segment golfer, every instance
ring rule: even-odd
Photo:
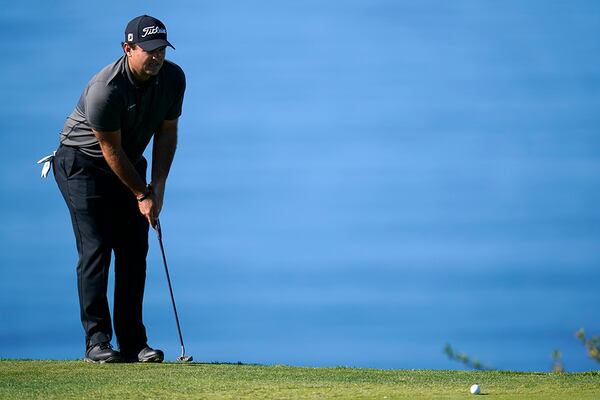
[[[74,110],[67,119],[60,135],[60,144],[53,161],[54,175],[70,213],[78,252],[77,277],[80,311],[86,342],[85,360],[98,363],[127,361],[160,362],[165,358],[162,351],[149,347],[142,315],[142,307],[145,283],[149,225],[154,226],[162,208],[167,178],[176,149],[178,118],[181,114],[185,87],[185,75],[180,67],[165,59],[166,47],[174,47],[168,42],[166,26],[156,18],[144,15],[133,19],[127,24],[123,46],[124,55],[98,72],[87,84]],[[109,267],[114,252],[114,296],[113,319],[119,352],[111,347],[113,327],[107,299]],[[153,137],[151,183],[146,182],[147,161],[142,154]]]

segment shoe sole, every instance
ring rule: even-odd
[[[93,360],[87,357],[85,357],[84,360],[85,362],[97,364],[112,363],[118,363],[122,362],[121,358],[119,357],[110,357],[104,360]]]
[[[163,362],[163,358],[157,355],[143,359],[139,359],[138,361],[144,363],[159,363]]]

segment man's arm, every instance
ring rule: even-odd
[[[102,153],[108,165],[119,178],[132,192],[137,199],[146,193],[146,188],[144,178],[140,177],[135,168],[123,150],[121,144],[121,131],[100,131],[92,130],[99,142]],[[152,226],[155,226],[155,221],[159,214],[156,199],[152,194],[138,204],[140,211]]]
[[[178,119],[172,120],[164,120],[161,124],[153,139],[152,168],[152,186],[154,189],[157,201],[158,213],[162,208],[166,182],[175,153],[177,144]]]

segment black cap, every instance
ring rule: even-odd
[[[131,20],[127,25],[125,32],[125,43],[134,43],[139,45],[144,51],[152,51],[163,46],[168,46],[174,49],[174,48],[167,40],[167,33],[165,25],[159,20],[153,17],[146,15],[142,15]]]

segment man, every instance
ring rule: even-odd
[[[146,332],[142,319],[142,307],[145,279],[149,224],[154,227],[162,207],[166,181],[176,148],[178,118],[181,113],[186,79],[181,68],[165,59],[166,46],[174,48],[168,41],[165,25],[155,18],[143,14],[127,23],[123,45],[124,56],[104,68],[90,80],[83,92],[75,109],[67,119],[60,135],[60,144],[53,161],[55,179],[70,211],[78,252],[77,276],[81,318],[86,336],[85,360],[92,362],[117,362],[124,361],[161,362],[164,358],[163,352],[148,346]],[[113,318],[119,352],[111,347],[112,328],[107,296],[109,266],[113,250],[115,259],[115,275]],[[147,162],[142,154],[153,136],[151,183],[146,185]]]

